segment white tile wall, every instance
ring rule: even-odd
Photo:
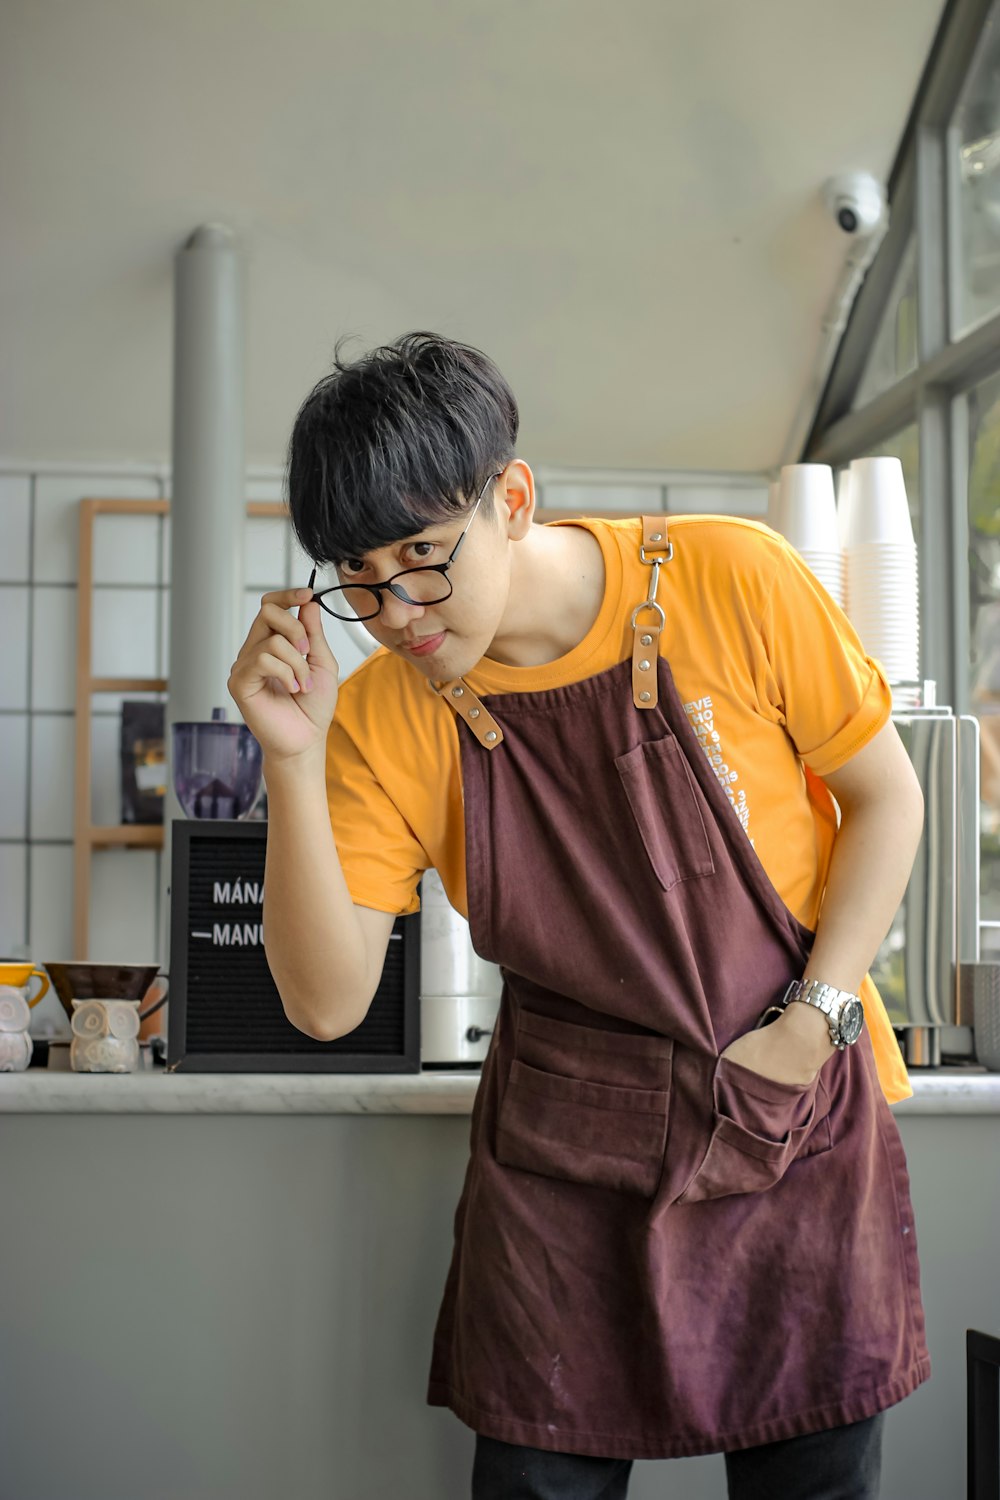
[[[94,715],[102,714],[110,714],[120,718],[122,701],[126,698],[130,701],[163,701],[165,696],[163,693],[130,691],[124,694],[98,693],[92,694],[92,711]],[[166,675],[161,669],[155,674],[161,677]]]
[[[91,721],[91,821],[96,826],[107,826],[119,823],[121,819],[121,771],[120,758],[121,724],[120,710],[113,715],[95,715]],[[131,701],[134,695],[128,695]]]
[[[244,593],[242,617],[240,647],[244,643],[254,622],[261,608],[260,595],[261,591],[246,589]]]
[[[312,570],[312,561],[299,546],[294,533],[290,527],[289,536],[289,587],[307,587],[309,576]]]
[[[288,565],[289,526],[285,520],[276,518],[249,517],[245,525],[244,580],[246,586],[254,588],[258,594],[286,587]]]
[[[28,708],[28,632],[29,590],[25,587],[2,585],[0,589],[0,641],[4,642],[0,654],[0,709],[13,709],[24,710]]]
[[[31,846],[29,894],[30,904],[28,940],[33,958],[43,963],[51,960],[64,961],[72,958],[72,905],[73,845],[36,843]]]
[[[27,956],[23,951],[27,945],[27,843],[0,843],[0,893],[0,956]]]
[[[283,474],[268,477],[248,478],[245,487],[245,496],[248,501],[257,501],[280,502],[284,500],[284,485]]]
[[[0,475],[0,524],[2,528],[3,545],[0,549],[0,581],[25,583],[29,580],[30,560],[29,556],[31,479],[28,475]]]
[[[33,715],[30,802],[30,833],[32,839],[73,840],[75,732],[75,716],[37,713]]]
[[[156,675],[163,678],[168,678],[169,674],[170,614],[170,589],[166,587],[160,590],[158,600],[159,622],[159,642],[157,660]],[[137,694],[140,698],[145,695]]]
[[[159,591],[154,587],[143,589],[94,587],[93,591],[92,632],[92,672],[94,676],[157,677]]]
[[[158,479],[122,476],[39,475],[35,481],[34,560],[34,582],[75,582],[77,577],[79,503],[81,498],[160,498],[160,484]]]
[[[93,530],[93,580],[95,584],[157,585],[159,578],[160,517],[155,515],[98,515]]]
[[[82,496],[155,499],[170,491],[153,472],[142,475],[0,475],[0,751],[0,951],[39,960],[72,958],[73,823],[78,514]],[[102,675],[166,676],[169,639],[169,517],[99,517],[95,529],[93,671]],[[94,852],[91,876],[91,957],[149,960],[165,956],[166,941],[157,935],[161,856],[155,851],[127,849]],[[666,494],[670,510],[765,514],[768,486],[726,485],[710,475],[702,485],[648,473],[588,475],[569,471],[541,485],[543,505],[574,510],[611,509],[633,514],[659,509]],[[249,518],[245,527],[244,639],[266,591],[305,584],[311,568],[284,519]],[[120,695],[99,694],[92,699],[92,821],[113,824],[120,820]],[[365,659],[367,642],[324,614],[324,632],[346,675]],[[69,1035],[68,1020],[52,993],[31,1014],[34,1035]],[[282,501],[282,477],[277,472],[247,479],[247,499]],[[163,695],[128,694],[155,702]]]
[[[92,961],[118,961],[130,963],[150,963],[160,961],[156,946],[156,908],[158,897],[156,874],[156,853],[151,849],[120,849],[95,850],[91,865],[90,957]]]
[[[2,714],[0,718],[0,820],[0,838],[22,840],[27,837],[27,804],[28,714]],[[0,907],[8,893],[4,888]]]
[[[76,673],[77,587],[51,586],[37,586],[31,590],[32,658],[32,707],[36,710],[75,710]]]

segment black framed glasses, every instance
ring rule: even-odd
[[[384,591],[388,590],[405,604],[424,605],[442,602],[451,596],[453,589],[448,573],[457,558],[469,528],[491,483],[503,473],[502,468],[488,477],[466,523],[447,560],[440,564],[404,569],[383,582],[363,586],[350,584],[330,586],[314,592],[313,597],[328,614],[340,620],[364,620],[376,617],[381,611]],[[337,595],[335,602],[344,608],[336,609],[323,602],[325,595]],[[318,569],[314,567],[307,586],[312,590]],[[398,580],[406,578],[406,588]]]

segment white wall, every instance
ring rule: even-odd
[[[0,955],[29,958],[38,964],[72,957],[73,805],[75,740],[75,687],[79,501],[85,497],[162,498],[170,484],[166,470],[139,466],[131,470],[55,471],[42,469],[0,472],[0,828]],[[98,516],[95,527],[92,672],[96,675],[169,676],[169,517]],[[675,513],[695,510],[764,515],[768,484],[759,476],[559,469],[539,472],[539,500],[546,508],[618,509],[627,514],[656,511],[662,504]],[[167,963],[169,946],[158,912],[161,852],[129,848],[93,852],[89,959]],[[245,527],[245,632],[257,613],[262,592],[306,583],[310,569],[284,520],[248,518]],[[96,825],[120,822],[120,694],[95,694],[92,700],[92,816]],[[65,1014],[52,992],[33,1010],[33,1035],[69,1035]],[[356,643],[331,619],[324,619],[327,637],[346,673],[364,658]],[[247,500],[281,500],[281,476],[276,470],[248,474]],[[226,700],[230,718],[238,717],[234,703]]]

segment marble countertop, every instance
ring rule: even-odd
[[[428,1071],[416,1074],[212,1073],[167,1074],[161,1067],[129,1074],[89,1074],[35,1068],[19,1073],[0,1073],[0,1112],[17,1113],[314,1114],[405,1114],[460,1115],[469,1114],[480,1076],[478,1070]],[[971,1067],[911,1072],[914,1096],[892,1107],[896,1115],[1000,1114],[1000,1074]]]

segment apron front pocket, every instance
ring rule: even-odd
[[[721,1056],[716,1065],[713,1089],[714,1102],[713,1127],[707,1154],[677,1202],[688,1203],[743,1193],[761,1192],[778,1183],[793,1160],[823,1153],[833,1147],[829,1118],[829,1097],[820,1074],[804,1088],[771,1080]]]
[[[675,737],[671,735],[663,739],[645,742],[615,758],[615,765],[652,869],[665,892],[683,880],[713,875],[715,868],[697,787],[689,766]]]
[[[666,1089],[638,1089],[600,1084],[542,1071],[514,1059],[499,1113],[496,1156],[500,1164],[557,1179],[652,1196],[660,1180],[666,1140],[669,1094]]]

